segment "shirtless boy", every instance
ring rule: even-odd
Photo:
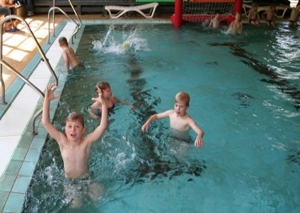
[[[211,19],[208,27],[211,27],[216,29],[219,28],[220,24],[220,15],[218,12],[215,17],[212,19]]]
[[[195,122],[186,112],[189,107],[189,104],[190,98],[188,94],[184,92],[180,92],[176,94],[175,98],[175,102],[174,109],[172,110],[168,110],[164,112],[152,115],[145,123],[142,127],[142,131],[148,130],[150,123],[156,120],[169,117],[170,121],[170,127],[173,129],[184,132],[189,131],[191,128],[196,132],[197,136],[194,142],[195,146],[199,148],[203,146],[203,140],[204,132],[199,128]]]
[[[95,91],[98,95],[99,90],[103,91],[103,97],[105,101],[109,112],[111,112],[114,108],[116,103],[118,103],[130,106],[132,108],[134,107],[129,103],[125,101],[120,100],[113,95],[111,87],[109,83],[104,81],[101,81],[97,83],[95,87]],[[88,111],[93,118],[97,118],[101,116],[101,103],[97,101],[95,101],[91,106]]]
[[[61,47],[62,51],[62,55],[64,59],[65,63],[65,69],[67,72],[71,70],[77,71],[78,70],[84,70],[84,66],[81,64],[74,51],[69,45],[67,39],[64,37],[60,37],[59,40],[59,46]]]
[[[255,3],[253,3],[248,15],[248,22],[253,25],[259,25],[259,18],[258,9],[258,5]]]
[[[299,17],[300,3],[298,3],[294,9],[293,7],[290,17],[289,22],[289,26],[297,26],[298,19]]]
[[[49,84],[46,89],[46,92],[44,100],[42,118],[42,122],[46,130],[53,139],[58,143],[61,155],[63,160],[66,180],[65,189],[65,193],[67,193],[67,197],[73,208],[82,206],[82,195],[88,195],[93,201],[97,201],[100,196],[103,195],[103,187],[89,179],[89,170],[88,161],[92,144],[102,136],[107,126],[107,110],[106,103],[103,98],[101,89],[98,93],[98,98],[93,98],[94,101],[102,102],[102,115],[100,124],[93,132],[83,137],[85,130],[83,116],[75,112],[70,113],[66,120],[65,129],[65,134],[57,130],[50,121],[49,114],[49,106],[51,101],[60,95],[53,95],[56,88],[55,84]]]
[[[227,33],[228,34],[241,34],[242,32],[243,26],[241,20],[241,14],[237,12],[235,15],[235,17],[234,21],[231,22],[228,28]]]
[[[266,20],[266,24],[269,26],[273,26],[274,28],[275,24],[275,17],[276,5],[270,5],[270,9],[266,11],[266,12],[262,14],[263,18],[264,16]]]

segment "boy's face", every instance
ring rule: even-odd
[[[65,132],[68,139],[68,140],[73,141],[77,141],[81,139],[84,132],[85,132],[85,128],[83,127],[82,123],[76,120],[74,121],[67,121],[65,127]]]
[[[103,89],[103,93],[104,97],[110,98],[108,97],[112,96],[112,92],[110,87],[106,87],[108,88]]]
[[[185,115],[188,108],[188,107],[184,101],[177,101],[174,105],[175,112],[176,112],[178,116],[182,116]]]

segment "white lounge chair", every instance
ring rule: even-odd
[[[290,7],[282,5],[283,6],[279,5],[276,5],[275,16],[278,18],[283,18],[287,10],[291,8]],[[248,16],[249,12],[252,7],[252,5],[246,3],[246,5],[244,2],[243,7],[243,9],[245,16],[249,17]],[[259,14],[260,12],[264,12],[270,9],[270,6],[258,6],[258,10]]]
[[[116,19],[120,17],[126,13],[131,11],[135,11],[139,13],[146,18],[152,18],[155,12],[156,8],[159,4],[157,3],[148,3],[150,4],[146,4],[135,6],[105,6],[105,8],[108,12],[110,16],[112,19]],[[115,13],[111,12],[114,11]]]

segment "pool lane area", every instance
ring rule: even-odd
[[[32,117],[42,108],[43,98],[39,93],[29,86],[23,83],[20,79],[16,79],[6,91],[7,100],[13,100],[7,108],[3,110],[5,106],[1,105],[0,134],[0,154],[1,158],[0,163],[0,212],[22,212],[23,205],[25,200],[26,193],[36,166],[40,156],[40,153],[47,137],[47,133],[40,121],[41,121],[41,114],[37,118],[35,124],[36,135],[32,135],[33,127]],[[44,44],[42,48],[53,69],[57,75],[56,66],[62,66],[61,51],[57,39],[62,36],[66,37],[69,42],[71,47],[76,51],[84,27],[82,27],[73,39],[73,45],[70,41],[73,33],[76,27],[76,23],[64,21],[56,28],[55,36],[52,35],[50,44]],[[31,82],[43,92],[49,82],[55,82],[55,80],[46,64],[41,60],[41,56],[38,52],[24,69],[21,74],[31,76],[27,79]],[[136,20],[86,20],[82,22],[85,24],[137,24],[141,23],[158,24],[171,24],[171,20],[161,19],[152,20],[142,19]],[[58,84],[57,93],[61,93],[68,73],[58,73]],[[50,110],[50,118],[53,118],[59,99],[51,101]]]
[[[47,136],[47,133],[40,121],[41,115],[38,118],[35,124],[37,135],[32,134],[33,127],[32,122],[32,118],[35,113],[41,109],[43,100],[40,94],[27,85],[22,86],[23,82],[17,79],[6,92],[7,100],[12,100],[11,96],[17,96],[2,116],[0,114],[0,208],[0,212],[22,212],[27,190],[29,186]],[[63,21],[56,28],[56,36],[51,36],[51,44],[45,44],[41,47],[45,50],[45,54],[58,77],[59,83],[55,93],[60,93],[63,89],[67,74],[60,71],[62,66],[61,50],[58,44],[58,38],[62,36],[66,37],[69,42],[76,26],[73,22]],[[21,73],[28,72],[29,80],[43,92],[49,82],[54,82],[54,79],[46,64],[42,60],[38,52]],[[69,45],[76,51],[84,29],[84,24],[104,24],[108,25],[113,24],[138,24],[142,23],[155,24],[171,24],[170,19],[156,19],[150,20],[146,19],[130,20],[95,20],[87,20],[83,21],[83,26],[74,38],[73,43]],[[50,109],[50,117],[53,118],[59,99],[57,99],[51,102]]]

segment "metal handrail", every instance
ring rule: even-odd
[[[53,6],[49,9],[48,14],[48,42],[50,45],[50,15],[53,10],[52,17],[53,15],[53,36],[55,36],[55,11],[56,9],[60,11],[62,13],[68,18],[73,21],[76,25],[75,31],[73,33],[71,39],[72,45],[73,43],[73,37],[75,37],[78,31],[81,27],[82,25],[82,21],[78,15],[73,5],[71,0],[68,0],[69,3],[76,17],[79,22],[79,23],[77,22],[64,12],[60,7],[56,7],[55,4],[55,0],[53,0]]]
[[[4,23],[12,19],[16,19],[24,23],[35,42],[38,49],[41,55],[44,62],[45,62],[55,79],[56,85],[58,85],[58,78],[55,73],[50,64],[36,38],[27,22],[21,17],[16,15],[9,15],[4,18],[0,23],[0,75],[0,81],[3,89],[2,100],[2,104],[6,104],[5,97],[5,84],[3,79],[3,75],[2,66],[3,65],[9,70],[13,72],[15,74],[28,85],[36,91],[44,98],[44,93],[31,82],[27,79],[20,73],[17,71],[5,61],[3,59],[3,27]],[[36,134],[35,129],[35,121],[37,117],[42,112],[40,112],[33,117],[33,129],[32,134]]]

